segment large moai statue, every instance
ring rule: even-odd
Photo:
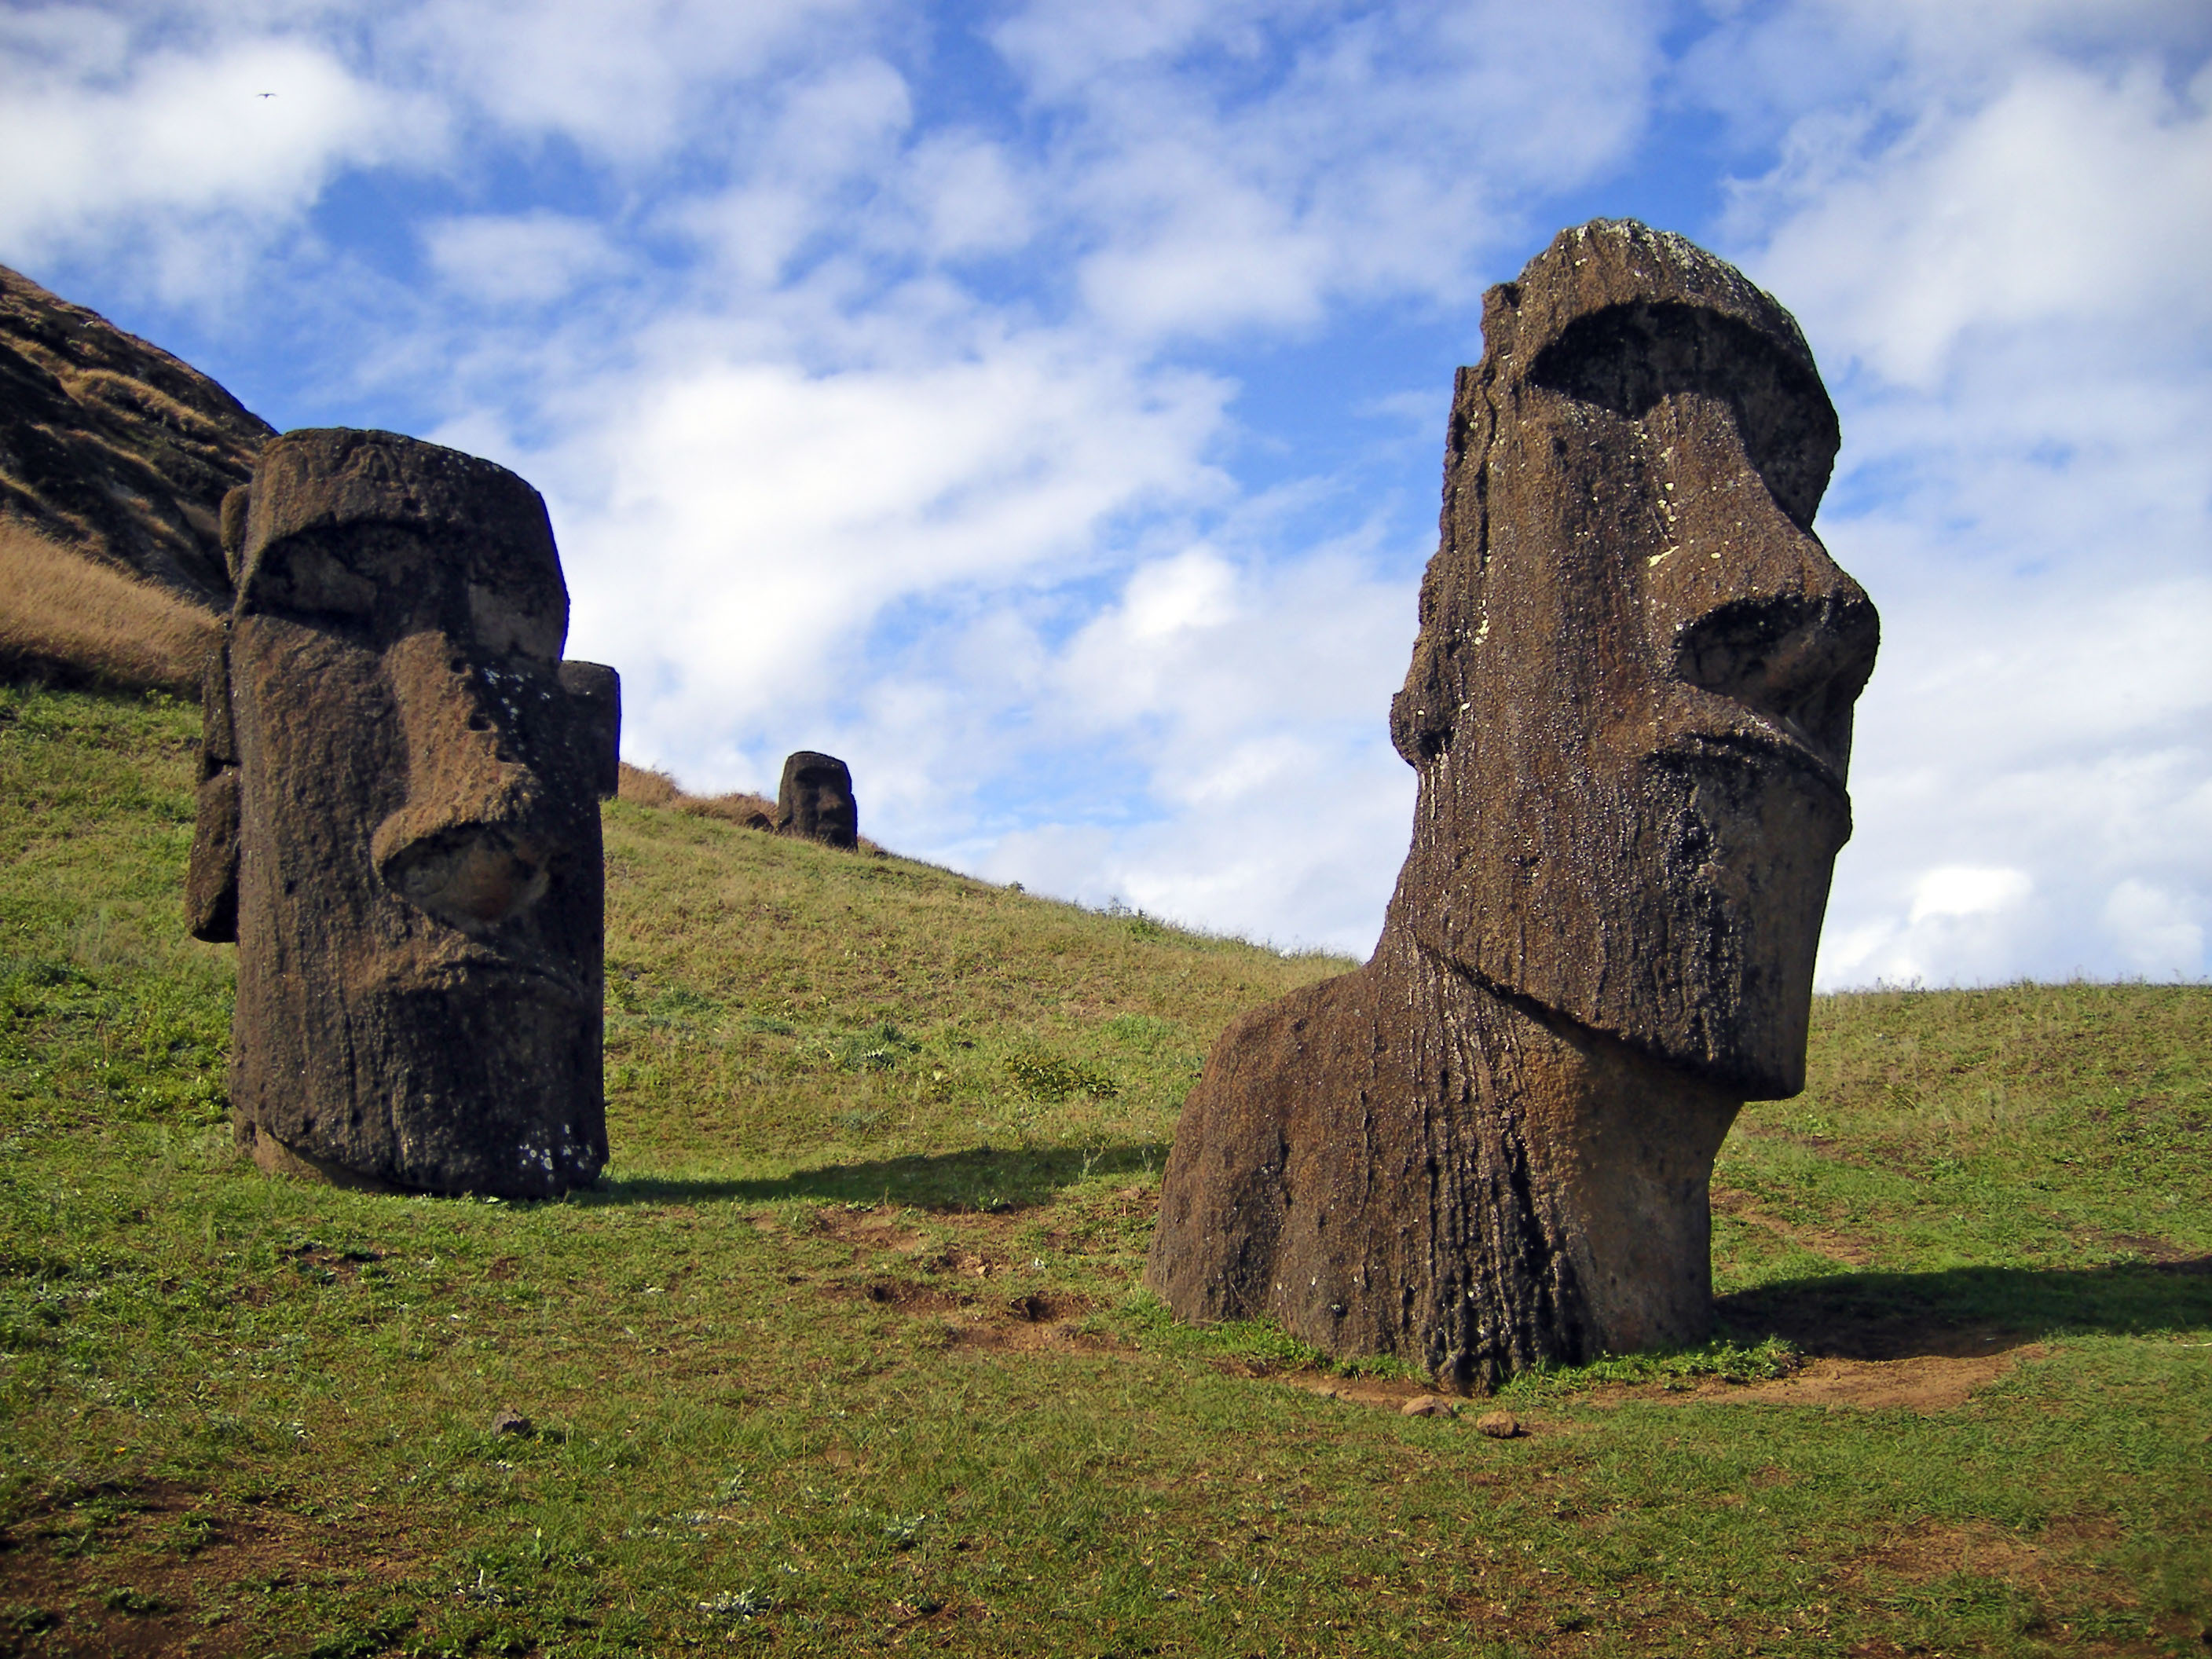
[[[1836,417],[1794,319],[1735,270],[1678,236],[1604,220],[1567,232],[1485,301],[1483,362],[1459,373],[1449,431],[1440,549],[1425,575],[1412,667],[1390,712],[1394,743],[1419,778],[1412,844],[1371,962],[1239,1019],[1218,1040],[1177,1127],[1146,1281],[1185,1319],[1267,1316],[1333,1354],[1395,1354],[1459,1387],[1486,1387],[1518,1369],[1704,1338],[1711,1328],[1709,1174],[1740,1105],[1802,1089],[1814,953],[1834,857],[1850,831],[1845,775],[1853,711],[1879,642],[1875,610],[1811,532],[1839,440]]]
[[[224,647],[210,665],[198,820],[186,902],[192,933],[239,944],[230,1092],[237,1133],[263,1168],[383,1188],[542,1199],[592,1182],[607,1158],[602,1069],[604,881],[598,799],[616,789],[618,683],[611,669],[562,659],[568,601],[543,501],[521,478],[483,459],[386,432],[293,431],[265,447],[250,484],[225,500],[222,526],[237,590]]]

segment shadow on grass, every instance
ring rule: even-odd
[[[1049,1203],[1060,1189],[1087,1179],[1153,1171],[1163,1165],[1165,1150],[1159,1146],[1128,1144],[1096,1147],[982,1148],[820,1167],[773,1178],[706,1180],[617,1176],[590,1190],[573,1194],[569,1201],[583,1205],[663,1204],[729,1200],[752,1202],[807,1200],[880,1203],[935,1211],[1006,1212]]]
[[[1772,1283],[1716,1299],[1720,1328],[1741,1341],[1781,1335],[1809,1354],[1866,1360],[1987,1353],[1995,1340],[2067,1334],[2142,1334],[2168,1330],[2212,1328],[2212,1255],[2162,1262],[2133,1262],[2079,1269],[1970,1267],[1932,1273],[1848,1273]]]

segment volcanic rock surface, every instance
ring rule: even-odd
[[[1485,1387],[1519,1368],[1702,1338],[1711,1324],[1708,1184],[1713,1159],[1741,1103],[1802,1088],[1814,957],[1833,858],[1850,830],[1844,783],[1852,713],[1879,640],[1875,609],[1810,530],[1839,440],[1836,418],[1795,321],[1737,271],[1682,239],[1625,221],[1573,228],[1486,298],[1483,362],[1459,373],[1448,434],[1440,548],[1425,577],[1412,666],[1390,712],[1394,743],[1420,779],[1412,844],[1371,962],[1235,1022],[1218,1041],[1178,1126],[1146,1279],[1182,1317],[1269,1317],[1331,1353],[1396,1353],[1456,1387]]]

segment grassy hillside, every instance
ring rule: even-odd
[[[1419,1382],[1381,1366],[1340,1375],[1263,1328],[1182,1330],[1135,1288],[1176,1109],[1212,1036],[1235,1012],[1340,966],[1043,902],[913,863],[785,843],[713,817],[618,801],[607,807],[612,1170],[599,1189],[547,1206],[392,1199],[263,1179],[230,1148],[222,1096],[230,953],[184,939],[178,917],[196,713],[158,701],[0,690],[0,1651],[374,1654],[949,1651],[1101,1654],[2203,1653],[2212,1626],[2211,990],[2077,986],[1824,999],[1804,1097],[1749,1110],[1722,1158],[1715,1259],[1729,1340],[1516,1382],[1502,1399],[1527,1432],[1498,1441],[1460,1418],[1401,1416]]]

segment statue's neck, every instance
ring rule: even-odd
[[[1569,1255],[1605,1346],[1619,1352],[1704,1328],[1710,1320],[1710,1212],[1706,1194],[1715,1158],[1741,1105],[1741,1096],[1437,960],[1401,930],[1387,930],[1371,970],[1424,982],[1404,988],[1440,1004],[1455,1070],[1464,1072],[1479,1113],[1524,1148],[1536,1206],[1548,1231]]]

